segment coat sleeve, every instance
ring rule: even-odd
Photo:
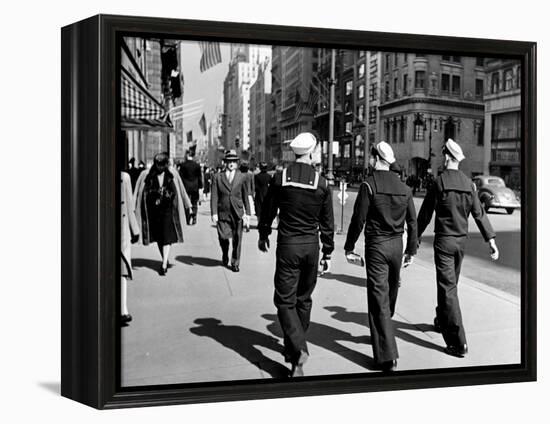
[[[249,201],[249,186],[250,188],[249,180],[248,176],[246,174],[242,174],[243,176],[241,187],[241,195],[243,203],[245,210],[245,214],[249,216],[251,215],[251,207]]]
[[[125,203],[127,206],[128,217],[128,221],[131,233],[133,236],[138,235],[140,231],[135,211],[135,203],[133,195],[131,189],[131,182],[130,178],[128,174],[123,174],[123,178],[124,182],[123,184],[124,190],[123,196]]]
[[[435,182],[430,188],[427,193],[421,207],[419,212],[417,221],[418,227],[417,237],[420,238],[431,220],[435,209],[436,198],[437,194],[437,185]]]
[[[344,247],[344,251],[353,251],[356,243],[362,231],[365,224],[370,205],[370,200],[369,187],[368,183],[361,184],[359,192],[354,205],[354,209],[350,224],[349,224],[346,241]]]
[[[221,175],[217,173],[212,176],[211,195],[210,203],[211,209],[211,215],[217,215],[218,213],[218,193],[219,175]]]
[[[410,194],[407,209],[406,215],[407,231],[407,244],[405,252],[410,255],[414,255],[417,253],[418,243],[418,234],[417,217],[412,194]]]
[[[322,245],[322,253],[328,255],[332,253],[334,249],[334,218],[332,197],[332,193],[327,183],[325,196],[321,207],[319,224],[320,234],[320,238]]]
[[[473,201],[472,205],[471,214],[485,241],[487,242],[491,239],[496,237],[495,233],[484,209],[481,205],[479,198],[477,194],[477,190],[474,184],[472,184],[472,193]]]
[[[271,227],[272,223],[276,216],[279,206],[279,192],[280,184],[276,183],[277,174],[272,179],[267,191],[262,208],[260,219],[258,224],[259,236],[260,240],[266,240],[272,232]]]
[[[172,169],[171,172],[173,174],[175,183],[177,187],[177,188],[181,194],[181,198],[183,206],[186,209],[190,209],[192,206],[191,202],[179,173],[174,169]]]

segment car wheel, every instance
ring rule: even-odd
[[[506,208],[507,215],[508,214],[510,215],[513,214],[515,209],[513,208]]]

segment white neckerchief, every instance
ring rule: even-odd
[[[163,186],[164,176],[164,172],[160,173],[162,174],[157,175],[158,180],[160,188],[161,187]]]
[[[226,176],[230,184],[232,183],[235,173],[234,169],[233,171],[229,170],[226,170]]]

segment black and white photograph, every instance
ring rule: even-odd
[[[322,376],[366,374],[395,375],[405,371],[516,365],[521,364],[522,102],[522,68],[519,59],[468,55],[251,44],[164,38],[135,34],[120,38],[120,101],[119,120],[121,231],[120,306],[120,382],[122,388],[159,385],[254,380],[290,381]]]

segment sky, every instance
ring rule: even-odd
[[[230,57],[230,44],[225,43],[221,43],[220,47],[222,58],[222,62],[201,73],[199,67],[201,54],[198,42],[194,41],[181,41],[181,62],[184,79],[184,86],[183,103],[185,104],[197,101],[202,99],[202,110],[205,115],[207,126],[211,120],[215,118],[216,107],[222,102],[223,88],[223,83],[228,70],[228,66]],[[190,116],[184,120],[184,133],[192,130],[195,140],[201,133],[199,123],[202,113],[200,112]],[[194,109],[201,104],[201,103],[194,103],[188,106]]]

